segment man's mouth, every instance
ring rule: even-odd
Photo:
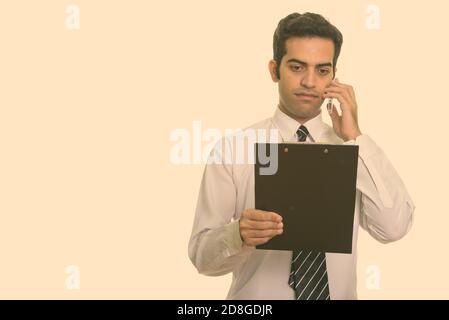
[[[319,96],[317,96],[313,94],[309,94],[302,93],[298,94],[295,94],[296,97],[303,100],[312,100],[317,98]]]

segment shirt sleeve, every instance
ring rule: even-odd
[[[211,153],[205,168],[201,183],[196,209],[194,222],[188,250],[190,259],[199,273],[212,276],[219,276],[233,271],[236,266],[245,261],[254,248],[245,246],[240,236],[239,225],[236,210],[236,188],[233,180],[232,169],[232,157],[229,153],[231,149],[227,138],[222,138]]]
[[[361,135],[354,140],[348,141],[343,144],[355,144],[359,146],[359,156],[357,178],[357,191],[361,193],[360,214],[360,225],[364,229],[374,238],[382,243],[386,243],[398,240],[407,234],[411,228],[415,206],[400,177],[384,153],[368,135]]]

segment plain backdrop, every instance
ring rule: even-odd
[[[337,68],[340,81],[354,86],[359,107],[360,128],[382,147],[403,179],[416,205],[414,225],[410,233],[398,242],[384,246],[360,231],[358,249],[358,292],[361,299],[394,299],[449,298],[448,258],[447,253],[449,214],[447,206],[448,156],[447,144],[448,90],[447,2],[438,0],[418,1],[324,1],[198,1],[95,0],[47,1],[18,0],[0,2],[0,239],[0,298],[224,299],[232,276],[208,277],[198,274],[188,258],[187,249],[204,164],[174,164],[169,155],[175,143],[169,139],[174,130],[184,129],[193,136],[193,121],[200,121],[202,129],[215,128],[219,130],[243,128],[271,116],[277,105],[277,86],[270,78],[267,65],[272,56],[272,36],[279,20],[292,12],[317,12],[327,18],[341,30],[345,38]],[[80,29],[67,28],[68,4],[74,4],[79,10]],[[68,285],[76,275],[75,287]],[[324,113],[323,120],[330,123],[328,115]]]

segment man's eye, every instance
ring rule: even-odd
[[[301,66],[295,65],[297,66],[291,66],[291,69],[294,71],[298,71],[302,69],[302,66]]]
[[[322,75],[325,75],[329,73],[331,71],[328,69],[319,69],[319,73]]]

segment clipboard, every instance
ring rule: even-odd
[[[282,250],[312,250],[337,253],[352,253],[352,244],[358,157],[359,147],[355,145],[336,145],[311,143],[255,143],[255,205],[256,209],[275,212],[283,216],[283,234],[275,236],[268,242],[255,248],[259,249]],[[277,171],[273,174],[262,174],[267,165],[264,161],[260,161],[259,151],[267,155],[266,151],[277,152]]]

